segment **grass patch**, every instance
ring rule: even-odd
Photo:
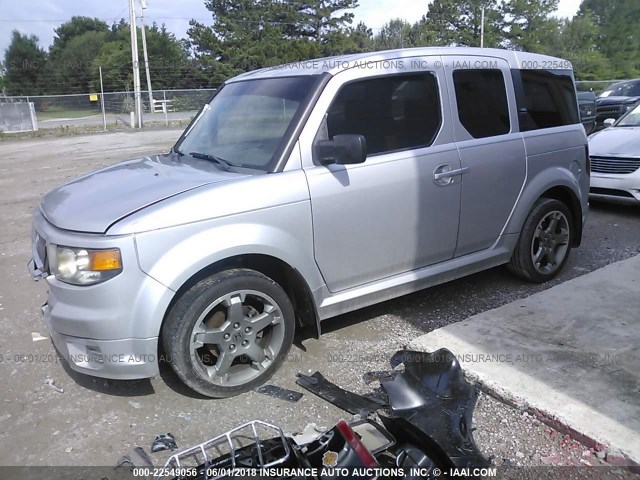
[[[61,109],[52,107],[44,111],[40,112],[36,112],[36,116],[39,121],[63,118],[80,118],[95,115],[99,115],[101,112],[98,110],[76,109]]]

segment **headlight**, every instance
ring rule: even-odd
[[[76,285],[89,285],[99,283],[114,277],[122,271],[122,261],[119,249],[86,249],[52,245],[48,255],[51,273],[60,281]]]
[[[636,104],[632,104],[628,105],[625,105],[624,108],[624,112],[626,112],[630,110],[636,106]]]

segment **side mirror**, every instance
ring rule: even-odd
[[[330,164],[337,164],[342,165],[363,163],[365,161],[367,154],[366,140],[364,136],[357,134],[344,134],[342,135],[336,135],[330,140],[317,141],[314,145],[314,153],[315,159],[323,165]]]
[[[603,124],[605,128],[607,127],[611,127],[615,122],[616,120],[612,118],[608,118],[604,120]]]

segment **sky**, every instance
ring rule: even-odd
[[[0,0],[0,58],[4,58],[4,52],[9,44],[12,30],[17,29],[23,33],[34,34],[39,37],[41,46],[47,48],[53,42],[54,28],[74,15],[96,17],[111,23],[122,18],[128,19],[128,0]],[[204,0],[147,0],[148,8],[145,12],[146,23],[154,21],[160,24],[165,23],[169,31],[175,33],[178,38],[185,37],[189,21],[192,17],[205,23],[211,20],[210,12],[204,7]],[[354,10],[355,22],[364,21],[366,25],[375,30],[381,27],[392,18],[402,18],[412,23],[420,19],[427,9],[427,0],[360,0],[358,8]],[[572,17],[579,8],[580,0],[560,0],[557,17]],[[422,3],[425,8],[418,8]]]

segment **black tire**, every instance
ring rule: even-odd
[[[295,314],[290,300],[281,286],[263,274],[249,269],[232,269],[215,274],[199,282],[184,292],[171,309],[164,323],[161,334],[164,349],[176,374],[188,387],[203,395],[215,398],[231,397],[251,390],[267,381],[282,364],[293,342],[295,326]],[[232,374],[218,375],[218,365],[225,364],[221,351],[226,351],[229,359],[232,355],[225,349],[227,345],[234,348],[234,358],[227,368],[226,373],[235,370],[248,376],[256,374],[255,378],[247,378],[246,382],[227,382]],[[266,354],[264,362],[270,362],[265,367],[240,351],[245,341],[252,344],[247,348],[260,349]],[[249,322],[260,317],[265,317],[273,315],[275,322],[261,329],[246,335],[245,325],[254,325]],[[206,343],[203,336],[210,331],[220,338],[220,344]],[[238,311],[242,311],[242,326],[234,331]],[[241,297],[243,291],[246,299],[240,303],[240,310],[231,310]],[[262,347],[265,342],[275,341],[277,346]],[[206,332],[195,332],[196,323],[203,327]],[[209,330],[209,323],[214,320],[219,324]],[[263,311],[260,313],[260,299],[263,294]],[[211,377],[204,378],[209,371],[217,372]],[[247,311],[256,312],[252,317]],[[228,330],[233,337],[228,339]],[[222,342],[236,342],[229,345]],[[217,302],[222,298],[231,299]]]
[[[534,283],[543,283],[557,276],[563,268],[569,256],[574,232],[572,214],[565,204],[555,199],[541,198],[534,205],[524,225],[510,261],[507,267],[516,276],[526,281]],[[534,248],[544,242],[553,240],[537,238],[534,245],[534,236],[541,228],[540,234],[551,236],[540,223],[555,215],[554,211],[560,214],[555,216],[560,219],[557,224],[566,222],[566,245],[566,249],[558,250],[557,258],[546,264],[550,271],[540,271],[544,265],[534,262]],[[560,231],[558,226],[556,232]]]

